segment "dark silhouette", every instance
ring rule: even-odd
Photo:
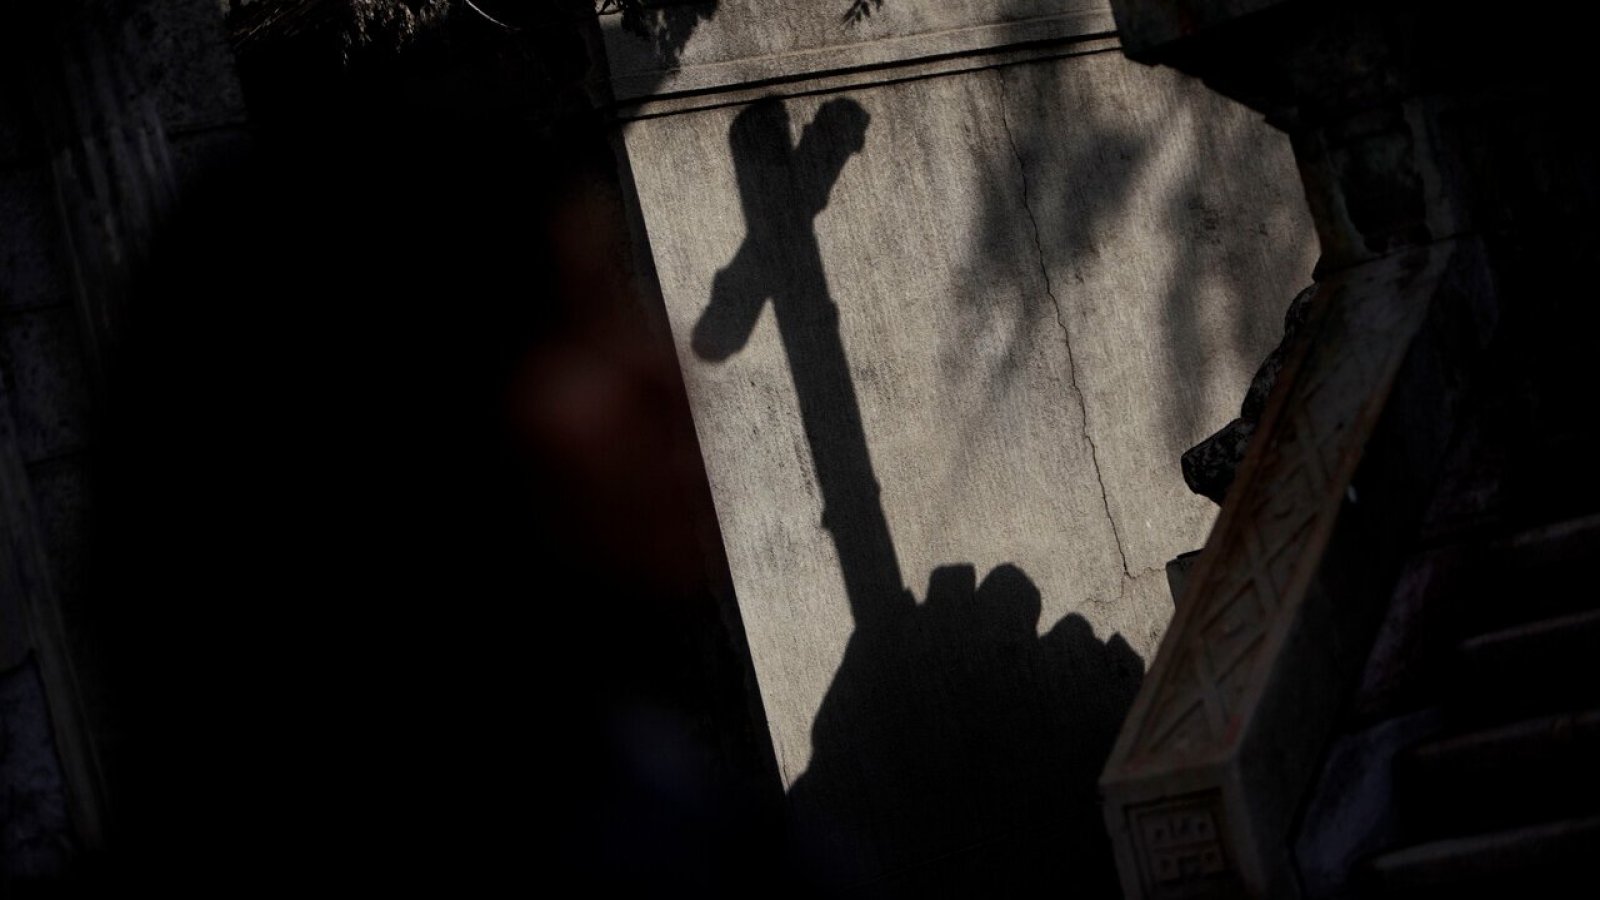
[[[303,64],[300,56],[255,60],[258,140],[186,198],[134,288],[129,329],[106,400],[86,622],[99,631],[114,810],[110,856],[91,873],[90,897],[153,884],[181,896],[318,881],[469,896],[550,881],[588,884],[600,893],[750,896],[746,883],[767,872],[767,800],[782,811],[760,721],[744,702],[744,652],[721,605],[720,573],[702,564],[693,529],[704,490],[675,366],[639,323],[625,260],[626,234],[604,121],[588,112],[577,78],[515,68],[524,46],[472,17],[455,17],[451,40],[378,69],[315,85],[269,77]],[[470,88],[501,83],[534,99],[511,117]],[[532,38],[552,42],[582,62],[581,35],[549,31]]]
[[[910,610],[915,603],[905,590],[885,517],[838,326],[838,311],[829,293],[811,220],[826,207],[829,192],[848,158],[862,148],[869,116],[856,102],[840,99],[824,104],[795,147],[790,146],[788,114],[782,104],[771,98],[755,103],[737,117],[730,131],[748,234],[733,261],[714,278],[711,302],[693,332],[692,343],[697,356],[717,362],[744,346],[766,300],[770,297],[790,367],[824,505],[823,523],[835,540],[856,623],[863,624]]]
[[[677,64],[683,49],[701,22],[715,17],[721,0],[703,0],[697,3],[660,6],[637,0],[611,0],[599,8],[601,12],[621,10],[623,29],[652,44],[653,51],[664,65],[669,68]]]
[[[885,516],[839,328],[812,225],[848,158],[862,149],[869,116],[855,101],[828,101],[792,146],[788,114],[780,101],[768,97],[740,113],[729,134],[749,234],[733,260],[714,280],[710,304],[694,329],[692,347],[701,358],[717,362],[742,349],[769,298],[788,360],[824,506],[823,523],[836,545],[855,626],[841,666],[815,721],[813,762],[789,791],[801,875],[823,890],[864,884],[871,893],[962,892],[1037,884],[1073,884],[1087,897],[1113,894],[1116,880],[1096,801],[1095,780],[1142,675],[1141,661],[1120,637],[1098,642],[1084,618],[1069,615],[1039,639],[1040,592],[1020,568],[999,566],[979,584],[972,565],[943,566],[932,573],[925,602],[919,606],[904,584]]]

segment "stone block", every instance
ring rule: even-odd
[[[25,310],[62,303],[69,298],[71,271],[50,171],[42,165],[25,168],[0,171],[0,220],[4,229],[0,234],[0,312]]]
[[[11,400],[20,455],[27,463],[84,448],[88,435],[89,387],[78,323],[70,307],[57,306],[9,315],[0,320],[0,375]]]
[[[67,874],[77,848],[70,817],[66,783],[57,755],[45,690],[32,660],[9,672],[0,672],[0,821],[6,826],[0,830],[0,882],[13,885],[53,881]]]
[[[782,775],[804,830],[822,834],[824,868],[848,882],[895,871],[978,879],[1004,870],[999,849],[944,856],[957,847],[997,847],[1003,834],[1070,831],[1087,837],[1033,876],[1113,889],[1095,808],[1094,783],[1131,685],[1172,615],[1164,563],[1203,541],[1215,508],[1185,490],[1177,460],[1182,450],[1231,417],[1257,365],[1278,339],[1284,305],[1308,279],[1316,251],[1287,142],[1243,110],[1178,77],[1066,39],[1018,64],[994,67],[992,55],[933,71],[894,37],[942,15],[887,3],[869,19],[881,40],[852,37],[831,4],[803,3],[761,21],[740,4],[724,3],[689,34],[661,91],[735,51],[716,40],[803,54],[810,38],[784,30],[792,20],[831,38],[833,51],[872,69],[841,83],[830,57],[750,59],[749,66],[783,65],[794,83],[703,97],[626,125],[624,137]]]
[[[28,472],[36,521],[53,580],[57,597],[68,616],[74,616],[87,584],[89,560],[89,487],[86,467],[81,457],[74,455],[45,461],[29,467]]]

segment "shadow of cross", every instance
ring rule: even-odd
[[[795,876],[823,897],[861,888],[866,896],[1008,896],[1071,884],[1079,896],[1112,896],[1117,882],[1095,795],[1095,780],[1142,674],[1141,660],[1118,635],[1102,643],[1082,615],[1068,614],[1041,637],[1042,593],[1020,567],[1002,563],[980,581],[970,562],[933,569],[921,605],[905,587],[888,526],[814,225],[849,159],[862,150],[869,118],[859,104],[842,98],[826,102],[794,142],[788,113],[777,99],[764,99],[743,110],[731,124],[730,141],[748,235],[732,260],[713,279],[710,302],[692,331],[691,346],[701,360],[723,361],[744,348],[769,300],[788,363],[823,506],[822,522],[836,549],[855,625],[832,683],[816,711],[809,764],[788,786]]]
[[[830,294],[813,225],[848,159],[862,149],[870,116],[857,102],[838,98],[824,104],[793,146],[788,112],[777,98],[765,98],[742,110],[730,129],[730,141],[748,234],[733,260],[714,277],[710,302],[693,330],[691,345],[700,359],[724,361],[745,346],[765,304],[770,299],[791,374],[823,504],[822,522],[835,546],[857,629],[885,623],[916,607],[903,581],[883,509],[839,326],[838,308]]]

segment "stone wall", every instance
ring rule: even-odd
[[[102,401],[114,388],[114,349],[125,328],[127,291],[146,260],[159,229],[180,202],[193,197],[250,144],[243,99],[215,0],[121,3],[112,14],[82,3],[44,10],[16,8],[0,13],[0,329],[0,794],[0,817],[8,826],[0,843],[0,881],[64,877],[104,836],[106,804],[102,782],[105,749],[116,742],[109,678],[98,666],[110,648],[102,611],[149,601],[91,582],[89,569],[96,505],[91,461],[103,436]]]
[[[630,31],[608,20],[607,49],[638,201],[690,399],[772,737],[810,871],[823,881],[902,885],[1019,879],[1113,884],[1093,781],[1172,610],[1162,565],[1202,542],[1216,509],[1184,488],[1178,455],[1231,417],[1255,367],[1278,339],[1284,306],[1310,278],[1315,248],[1287,143],[1248,112],[1177,76],[1123,59],[1103,5],[972,0],[959,4],[804,2],[771,12],[752,2],[727,1],[656,10]]]

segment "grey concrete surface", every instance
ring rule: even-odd
[[[1171,614],[1164,563],[1203,542],[1216,508],[1184,487],[1178,455],[1234,416],[1255,367],[1277,342],[1284,306],[1309,281],[1315,248],[1287,144],[1248,113],[1169,72],[1144,68],[1106,51],[1058,58],[937,77],[879,79],[843,92],[807,96],[805,81],[778,88],[789,97],[646,119],[626,125],[625,138],[783,776],[797,815],[829,836],[818,856],[841,879],[901,879],[911,870],[980,871],[984,842],[1059,829],[1092,844],[1093,782],[1135,685]],[[811,10],[806,28],[845,28],[832,4],[804,4],[760,24],[731,2],[698,24],[679,53],[685,61],[767,26],[766,51],[816,40],[781,32]],[[874,15],[875,29],[914,28],[916,16],[889,2]],[[1071,857],[1045,840],[1036,859]]]

